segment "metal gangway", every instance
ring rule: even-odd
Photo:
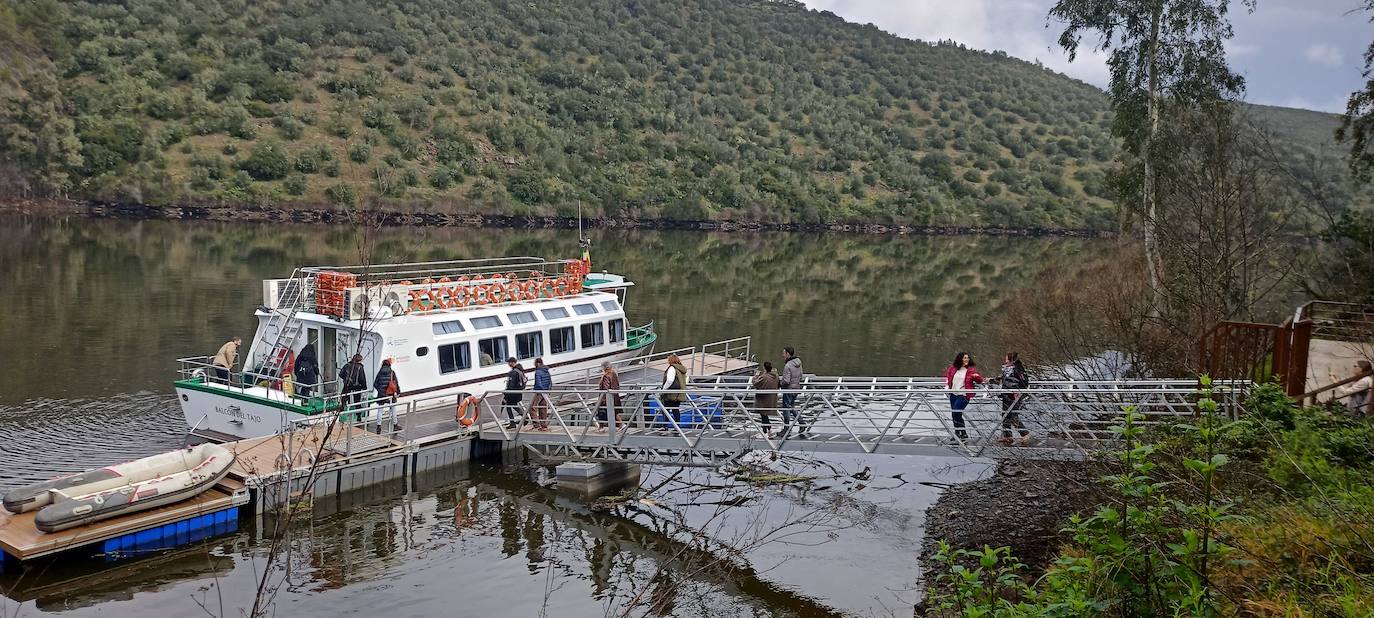
[[[696,381],[685,391],[666,391],[640,385],[614,393],[578,386],[538,392],[524,391],[521,405],[504,410],[500,391],[482,397],[482,422],[474,426],[481,439],[515,442],[549,460],[600,461],[689,465],[720,465],[753,451],[1074,460],[1092,458],[1118,445],[1120,437],[1111,428],[1120,425],[1128,408],[1142,415],[1141,425],[1156,426],[1185,421],[1198,414],[1199,384],[1197,380],[1100,380],[1038,381],[1026,389],[977,388],[964,414],[964,428],[955,427],[949,396],[967,393],[964,389],[949,390],[939,377],[887,377],[807,376],[800,389],[765,392],[778,397],[778,403],[760,402],[746,375],[723,375]],[[1235,419],[1251,383],[1239,381],[1212,385],[1220,413]],[[1028,436],[1022,443],[1021,427],[1005,428],[1002,395],[1020,396],[1015,411]],[[782,395],[795,395],[795,420],[789,425],[784,423]],[[677,415],[664,410],[663,398],[681,394]],[[535,405],[544,406],[548,419],[537,419]],[[619,403],[609,410],[605,404],[619,394]]]

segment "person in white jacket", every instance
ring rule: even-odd
[[[1353,414],[1358,416],[1370,413],[1371,388],[1374,388],[1374,377],[1370,377],[1374,370],[1374,366],[1368,360],[1359,360],[1352,367],[1352,377],[1359,377],[1359,380],[1334,388],[1334,400],[1342,402]],[[1338,381],[1334,374],[1329,375],[1333,383]]]

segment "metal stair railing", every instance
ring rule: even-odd
[[[261,368],[254,373],[279,378],[281,370],[289,354],[282,353],[282,349],[291,349],[303,325],[296,317],[297,312],[306,308],[306,296],[312,276],[302,274],[302,269],[297,268],[284,285],[273,307],[269,307],[270,317],[262,330],[263,334],[258,340],[264,351]]]

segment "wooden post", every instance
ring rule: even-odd
[[[1287,392],[1290,396],[1299,396],[1305,392],[1308,369],[1308,359],[1310,343],[1314,324],[1311,320],[1305,319],[1293,323],[1291,327],[1290,350],[1289,370],[1285,376],[1285,384]]]

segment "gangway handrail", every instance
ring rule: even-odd
[[[1142,381],[1096,382],[1101,388],[1043,388],[1038,390],[981,388],[965,413],[967,424],[961,428],[952,423],[948,395],[965,394],[969,389],[922,385],[860,389],[777,389],[763,394],[797,394],[795,433],[771,434],[764,430],[784,424],[781,405],[760,409],[753,389],[692,388],[677,390],[629,387],[614,393],[595,389],[561,387],[539,392],[554,402],[547,421],[550,431],[533,431],[530,417],[510,426],[499,402],[507,391],[489,391],[480,397],[486,418],[501,421],[483,423],[478,430],[484,439],[514,440],[547,455],[616,460],[650,460],[687,453],[717,462],[727,454],[756,449],[874,453],[883,452],[970,456],[1012,456],[1000,440],[1021,429],[1002,425],[1007,419],[999,394],[1025,394],[1014,409],[1037,438],[1036,445],[1016,450],[1017,456],[1082,459],[1116,444],[1119,437],[1111,428],[1121,422],[1125,409],[1133,407],[1144,416],[1138,423],[1147,427],[1189,420],[1200,414],[1198,384],[1190,381]],[[1234,417],[1240,413],[1240,391],[1219,386],[1212,395],[1226,415]],[[661,401],[665,394],[683,395],[678,415],[667,414]],[[597,420],[603,401],[613,401],[620,394],[620,405]],[[761,412],[771,419],[765,427]]]

